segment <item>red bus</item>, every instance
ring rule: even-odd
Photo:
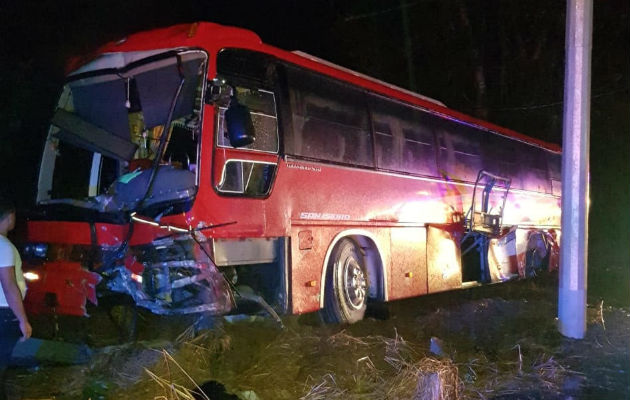
[[[29,220],[24,256],[29,288],[26,301],[30,311],[86,315],[86,300],[95,303],[103,296],[122,295],[158,314],[207,312],[221,315],[234,307],[234,298],[257,298],[277,313],[304,313],[320,310],[328,322],[352,322],[362,319],[369,304],[533,275],[539,270],[557,267],[560,214],[560,148],[452,110],[442,103],[299,52],[287,52],[263,43],[256,34],[242,29],[201,22],[139,33],[106,45],[93,54],[71,61],[44,148],[38,182],[37,206]]]

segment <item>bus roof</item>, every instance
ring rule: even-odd
[[[198,22],[190,24],[182,24],[135,33],[118,41],[109,42],[91,54],[69,60],[66,72],[75,74],[80,67],[102,55],[109,53],[140,51],[148,51],[157,49],[191,47],[204,48],[210,52],[215,52],[226,47],[236,47],[264,52],[283,60],[365,88],[372,91],[419,107],[447,118],[471,125],[555,152],[561,152],[561,147],[557,144],[546,142],[462,113],[447,107],[439,101],[377,79],[299,51],[287,51],[263,43],[259,36],[249,30],[206,22]]]

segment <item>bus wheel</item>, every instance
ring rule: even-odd
[[[334,248],[327,270],[326,288],[324,306],[322,315],[325,322],[334,323],[354,323],[362,319],[366,311],[369,282],[364,256],[356,243],[349,239],[342,239]]]

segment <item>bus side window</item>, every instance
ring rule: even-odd
[[[384,115],[373,115],[373,129],[375,141],[375,148],[376,164],[377,168],[389,170],[397,170],[399,165],[399,157],[396,156],[399,153],[397,144],[393,135],[392,128],[395,124],[394,120]]]
[[[363,92],[337,82],[332,79],[292,67],[287,67],[287,73],[293,130],[287,133],[288,138],[285,143],[287,153],[292,155],[360,166],[373,166],[373,156],[367,110]]]
[[[436,175],[436,170],[434,148],[434,136],[431,124],[430,126],[428,115],[423,115],[418,111],[413,113],[412,125],[402,129],[403,137],[403,151],[402,164],[401,168],[404,172],[408,172],[421,174]]]
[[[255,150],[267,152],[277,153],[279,149],[278,131],[278,127],[275,96],[273,92],[262,89],[251,88],[240,86],[235,86],[236,95],[240,103],[246,105],[250,110],[256,136],[255,142],[239,149]],[[217,146],[231,148],[226,132],[225,121],[225,112],[229,103],[225,101],[219,104],[219,128],[216,135]]]
[[[544,152],[540,147],[524,144],[521,144],[522,150],[518,152],[518,159],[522,180],[523,189],[545,193],[551,193],[547,168],[547,161]]]
[[[276,164],[252,161],[228,160],[224,166],[220,183],[217,185],[217,189],[224,193],[238,194],[257,197],[258,196],[264,196],[269,193],[276,168]]]
[[[230,100],[230,95],[234,95],[239,103],[249,108],[255,132],[255,141],[250,145],[239,147],[239,149],[275,153],[279,153],[279,139],[276,97],[274,91],[277,79],[275,62],[273,58],[265,54],[243,49],[227,48],[220,51],[217,57],[217,69],[218,79],[224,81],[226,89],[231,86],[232,91],[228,90],[214,103],[218,105],[219,118],[215,144],[219,147],[232,148],[226,135],[225,119],[224,115]]]
[[[520,183],[517,181],[518,177],[518,170],[516,150],[516,142],[515,140],[488,133],[488,137],[484,141],[482,148],[483,169],[494,174],[511,179],[511,187],[519,187]]]
[[[473,128],[450,121],[446,120],[440,123],[441,126],[439,138],[439,160],[441,172],[446,174],[448,178],[462,181],[475,182],[479,171],[483,168],[480,147],[484,132],[480,132]]]
[[[548,152],[547,155],[547,162],[549,170],[549,175],[551,183],[552,194],[559,196],[561,195],[562,178],[561,175],[561,156],[562,155]]]
[[[434,135],[433,116],[425,112],[397,102],[372,95],[369,102],[370,109],[372,117],[375,136],[375,147],[377,164],[378,168],[414,174],[436,175],[436,164],[434,146]]]

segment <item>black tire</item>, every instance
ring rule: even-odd
[[[354,323],[363,319],[367,307],[369,284],[369,279],[366,267],[365,259],[359,247],[353,240],[344,238],[334,248],[327,268],[324,307],[321,314],[326,323]]]

